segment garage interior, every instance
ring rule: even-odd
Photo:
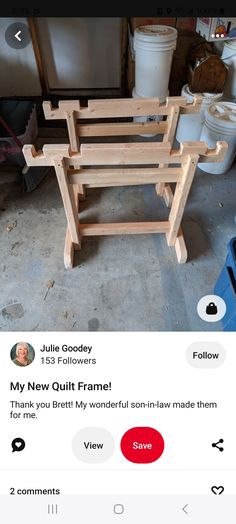
[[[13,148],[13,152],[4,149],[4,128],[0,138],[0,260],[1,274],[0,330],[8,331],[222,331],[222,322],[206,322],[198,316],[197,305],[202,296],[214,294],[215,285],[225,263],[229,241],[235,236],[236,220],[235,196],[236,192],[236,166],[234,161],[226,173],[218,174],[204,171],[197,167],[183,217],[182,224],[189,258],[185,264],[177,264],[174,247],[168,247],[164,235],[148,234],[91,237],[83,239],[82,250],[75,252],[74,269],[65,269],[63,262],[66,225],[65,212],[54,168],[46,167],[33,177],[31,167],[27,178],[17,160],[22,153]],[[9,25],[16,23],[18,19],[0,18],[1,36],[0,69],[5,72],[0,81],[0,102],[32,101],[38,126],[32,142],[38,151],[46,144],[68,144],[67,122],[60,120],[45,120],[41,102],[49,100],[55,108],[60,100],[80,100],[85,107],[90,99],[114,99],[131,98],[135,88],[135,58],[133,46],[135,30],[140,26],[161,25],[177,29],[177,43],[173,54],[168,82],[169,97],[180,97],[183,86],[193,81],[194,73],[189,57],[193,48],[200,45],[206,59],[212,54],[220,61],[225,39],[220,37],[211,42],[197,32],[197,18],[50,18],[20,19],[29,27],[31,43],[23,49],[14,49],[5,42],[4,33]],[[80,202],[80,215],[83,222],[136,222],[168,220],[168,210],[162,198],[156,196],[155,185],[147,185],[86,189],[86,199]],[[155,142],[156,138],[137,135],[134,142]],[[234,103],[235,99],[227,93],[222,99]],[[174,137],[173,148],[179,148],[178,140]],[[112,137],[105,137],[107,143],[113,143]],[[125,142],[132,142],[132,137],[125,137]],[[124,142],[124,137],[119,137],[118,142]],[[102,142],[98,137],[93,142]]]

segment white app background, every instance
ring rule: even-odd
[[[58,485],[64,494],[106,494],[115,492],[133,494],[171,493],[210,494],[212,485],[223,486],[229,495],[235,493],[235,472],[236,466],[235,443],[235,372],[236,356],[233,345],[233,334],[216,334],[204,333],[119,333],[88,334],[78,333],[13,333],[1,335],[1,412],[2,424],[0,454],[1,468],[5,475],[1,475],[0,489],[2,494],[8,494],[11,485],[33,486]],[[126,459],[121,450],[121,439],[126,432],[135,427],[148,427],[157,430],[164,438],[165,448],[160,458],[150,463],[136,463]],[[97,430],[109,434],[114,445],[104,442],[99,461],[87,458],[84,448],[84,459],[75,450],[75,436],[82,431],[82,440],[88,447],[98,440],[102,433],[95,434]],[[10,350],[15,343],[22,340],[29,342],[35,349],[35,360],[24,368],[16,366],[10,359]],[[16,438],[23,438],[26,445],[23,451],[12,452],[11,442]],[[62,351],[62,346],[80,347],[81,345],[92,347],[91,353],[75,351]],[[60,352],[41,352],[44,345],[59,345]],[[68,364],[72,360],[77,362],[81,359],[95,359],[97,364]],[[206,358],[207,351],[212,355],[220,353],[219,362]],[[188,355],[194,352],[203,356],[190,363]],[[211,445],[223,438],[223,452]],[[103,385],[104,389],[97,391],[89,388],[97,384]],[[54,365],[41,362],[47,358],[56,360]],[[14,384],[19,390],[10,390],[10,384]],[[14,413],[20,413],[20,418],[14,418]]]

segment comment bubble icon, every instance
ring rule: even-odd
[[[12,448],[12,452],[19,452],[23,451],[25,447],[25,443],[24,439],[18,437],[14,439],[13,440],[11,444]]]

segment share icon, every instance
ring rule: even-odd
[[[216,448],[221,452],[225,451],[223,450],[225,449],[221,446],[219,446],[219,444],[223,444],[224,442],[223,438],[222,440],[221,438],[218,442],[214,443],[212,443],[212,447],[215,448]]]

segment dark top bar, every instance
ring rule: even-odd
[[[92,14],[87,4],[79,3],[69,7],[65,2],[64,5],[57,5],[56,14],[53,4],[45,6],[33,7],[10,7],[6,2],[2,2],[0,14],[0,17],[9,17],[13,16],[22,17],[28,16],[37,17],[69,17],[73,16],[84,17],[109,17],[113,16],[115,17],[122,16],[129,17],[133,16],[166,17],[170,16],[177,17],[205,17],[203,16],[216,17],[225,16],[229,17],[236,16],[236,6],[235,2],[231,7],[224,6],[204,7],[157,7],[157,2],[145,3],[145,9],[139,9],[137,5],[133,8],[128,5],[126,7],[126,12],[122,14],[122,6],[118,3],[113,3],[109,5],[109,12],[106,7],[99,2],[92,10]]]

